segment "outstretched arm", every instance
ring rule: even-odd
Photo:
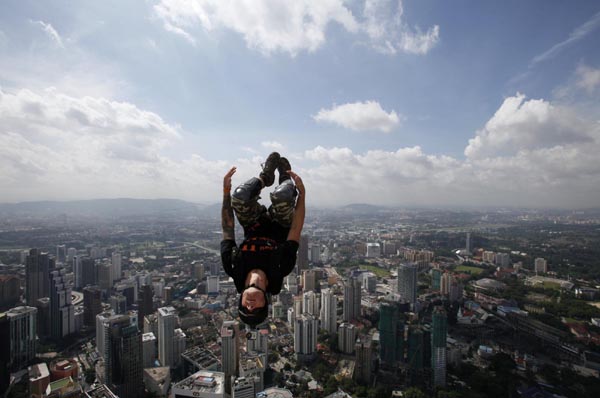
[[[288,234],[287,240],[291,240],[299,243],[301,234],[303,227],[305,215],[305,188],[301,178],[297,174],[290,170],[288,170],[289,175],[291,176],[298,190],[299,194],[297,199],[293,217],[289,233]]]
[[[233,240],[235,239],[233,210],[231,204],[231,197],[230,193],[232,184],[231,185],[231,181],[233,174],[237,171],[235,166],[228,171],[224,178],[223,185],[223,201],[221,214],[222,218],[222,224],[223,240]]]

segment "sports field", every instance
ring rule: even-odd
[[[484,269],[472,266],[461,265],[457,267],[456,267],[455,271],[467,273],[473,275],[479,275],[483,270]]]

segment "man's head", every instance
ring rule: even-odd
[[[244,289],[244,290],[240,296],[238,310],[241,321],[251,326],[255,326],[263,322],[266,318],[268,314],[268,301],[266,292],[260,288],[253,284]]]

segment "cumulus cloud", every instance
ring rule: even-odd
[[[512,155],[522,150],[545,148],[574,143],[585,144],[594,141],[589,132],[590,123],[583,120],[571,109],[566,106],[556,105],[542,99],[536,99],[526,100],[524,95],[518,93],[514,96],[506,98],[500,107],[493,116],[468,144],[464,152],[468,158],[483,158],[487,157]]]
[[[353,13],[345,4],[343,0],[179,0],[161,0],[154,8],[155,15],[162,21],[166,30],[177,34],[194,44],[193,32],[200,28],[205,32],[213,32],[223,29],[231,30],[241,35],[249,48],[253,48],[265,54],[276,52],[285,52],[294,56],[303,51],[313,52],[325,43],[328,26],[335,23],[358,38],[366,36],[376,50],[391,54],[402,52],[425,55],[439,40],[439,26],[435,25],[423,33],[418,27],[412,28],[402,20],[403,9],[401,1],[383,0],[366,0],[360,20]],[[387,12],[390,8],[394,8],[391,14]]]
[[[357,131],[374,130],[378,130],[387,133],[400,124],[402,117],[392,110],[388,114],[377,101],[365,101],[345,104],[341,105],[335,105],[330,109],[321,109],[313,118],[318,122],[328,122],[336,124],[343,127]]]
[[[284,145],[276,141],[264,141],[260,143],[262,147],[272,151],[282,151],[285,149]]]
[[[576,75],[577,79],[576,83],[577,87],[584,90],[589,94],[593,93],[600,85],[600,69],[596,69],[585,65],[580,65],[576,70]]]
[[[45,34],[54,42],[60,47],[64,47],[64,45],[61,37],[55,29],[51,24],[40,20],[41,21],[31,21],[32,23],[37,25],[41,27]]]

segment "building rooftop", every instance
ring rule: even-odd
[[[265,390],[261,392],[257,393],[256,397],[259,398],[293,398],[293,394],[289,390],[281,388],[272,387]]]
[[[142,341],[144,342],[151,341],[155,341],[157,340],[155,334],[151,332],[147,332],[149,333],[144,333],[142,336]]]
[[[172,392],[176,395],[178,391],[205,392],[216,394],[222,394],[224,391],[225,374],[221,372],[217,372],[202,370],[195,373],[182,381],[177,383],[172,386]]]
[[[48,367],[46,363],[37,363],[39,364],[32,365],[29,369],[29,377],[31,382],[35,382],[36,381],[44,378],[49,377],[49,371]]]
[[[166,380],[170,379],[170,367],[157,367],[155,368],[148,368],[144,369],[144,373],[145,373],[150,377],[158,384],[163,384]]]
[[[176,315],[176,311],[174,307],[170,306],[166,307],[162,307],[158,309],[159,314],[163,316],[165,316]]]
[[[91,390],[85,393],[85,397],[90,398],[118,398],[107,386],[103,384],[94,389]]]
[[[209,369],[215,366],[220,366],[220,360],[212,351],[199,346],[196,346],[185,351],[182,355],[184,359],[196,365],[200,369]]]

